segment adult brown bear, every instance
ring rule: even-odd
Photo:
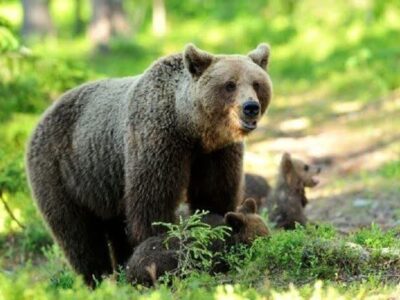
[[[30,185],[42,214],[73,268],[90,284],[102,275],[112,271],[107,241],[112,244],[118,263],[125,263],[135,245],[157,232],[152,223],[156,221],[173,222],[175,210],[182,193],[186,190],[191,210],[202,209],[222,215],[235,209],[241,199],[243,137],[257,127],[257,122],[268,107],[272,91],[271,81],[265,70],[268,63],[269,49],[264,43],[245,56],[235,55],[213,55],[188,44],[182,53],[161,58],[149,67],[143,74],[133,77],[97,81],[80,86],[64,94],[44,115],[32,136],[27,155],[27,163]]]

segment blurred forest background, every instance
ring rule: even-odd
[[[287,151],[298,157],[323,166],[320,185],[309,193],[311,200],[307,213],[311,220],[331,223],[342,232],[348,233],[357,228],[374,223],[385,229],[399,227],[400,209],[400,2],[395,0],[331,0],[327,1],[307,0],[254,0],[250,1],[182,0],[0,0],[0,265],[11,274],[29,262],[34,265],[43,261],[43,248],[53,244],[30,197],[24,170],[24,154],[27,138],[44,110],[66,90],[86,81],[105,77],[134,75],[142,72],[153,61],[161,56],[181,51],[186,43],[193,42],[199,47],[214,53],[247,53],[261,42],[268,42],[272,49],[270,72],[274,85],[275,95],[268,113],[263,119],[260,128],[247,140],[246,169],[263,175],[273,181],[282,151]]]

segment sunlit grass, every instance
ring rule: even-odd
[[[93,299],[102,298],[129,299],[134,298],[167,299],[180,298],[219,299],[368,299],[396,298],[400,291],[394,284],[382,284],[380,274],[371,275],[356,283],[340,282],[314,282],[295,286],[284,280],[278,284],[270,283],[286,277],[288,271],[280,271],[277,279],[264,272],[258,278],[259,282],[255,286],[216,283],[217,278],[206,276],[178,282],[173,288],[161,286],[157,289],[133,288],[107,278],[96,291],[89,291],[65,264],[60,251],[46,250],[44,255],[41,249],[51,243],[49,232],[45,227],[30,195],[24,175],[24,155],[26,142],[44,109],[64,91],[83,82],[99,78],[135,75],[141,73],[158,57],[182,51],[186,43],[191,42],[210,52],[245,54],[261,42],[269,42],[273,48],[269,70],[273,79],[275,95],[268,113],[261,121],[257,129],[246,141],[245,170],[266,176],[272,185],[275,181],[282,152],[286,151],[304,159],[327,159],[326,173],[321,173],[321,184],[307,192],[314,214],[314,220],[348,226],[349,221],[362,226],[391,217],[384,225],[395,226],[400,214],[398,202],[400,173],[400,143],[398,135],[400,109],[399,90],[400,50],[398,40],[400,25],[400,9],[394,2],[388,5],[381,16],[372,8],[373,1],[299,1],[291,12],[280,1],[270,5],[255,1],[244,5],[237,1],[229,2],[230,9],[221,9],[223,2],[166,2],[179,9],[168,11],[168,32],[163,38],[155,38],[151,31],[150,16],[150,2],[143,26],[128,39],[112,39],[108,53],[99,53],[93,48],[84,32],[74,37],[73,1],[52,0],[51,10],[59,36],[27,44],[38,61],[25,61],[19,71],[11,74],[4,67],[9,62],[1,56],[0,79],[7,77],[5,82],[0,81],[0,171],[14,167],[23,183],[2,194],[15,215],[27,227],[24,231],[12,220],[0,202],[0,299]],[[0,16],[7,19],[18,33],[23,16],[19,1],[1,1]],[[89,1],[83,1],[83,14],[85,21],[89,22]],[[129,10],[142,3],[138,1],[128,5]],[[185,15],[180,9],[192,5],[191,11],[188,7]],[[235,281],[244,282],[249,278],[245,277]]]

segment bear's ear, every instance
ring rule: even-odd
[[[185,66],[192,75],[192,76],[196,78],[200,77],[203,73],[209,66],[213,60],[213,56],[210,54],[197,48],[197,47],[192,44],[188,44],[185,48],[183,55],[184,60],[184,64]]]
[[[225,214],[225,224],[232,228],[232,230],[234,233],[238,233],[245,225],[245,218],[243,214],[238,212],[229,212]]]
[[[256,64],[258,65],[265,70],[266,70],[269,62],[270,50],[270,46],[264,43],[262,43],[258,45],[256,49],[255,49],[249,53],[248,52],[248,57]]]
[[[240,212],[246,214],[252,214],[256,213],[257,209],[257,205],[255,200],[252,198],[247,198],[238,208],[238,212]]]
[[[292,177],[293,165],[291,157],[289,153],[285,152],[282,157],[280,167],[280,174],[284,177],[288,184],[292,183],[291,182]]]

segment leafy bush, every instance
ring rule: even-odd
[[[248,252],[244,254],[245,260],[240,265],[231,256],[229,260],[238,273],[233,276],[237,278],[244,278],[245,282],[254,283],[269,273],[269,279],[278,286],[289,281],[302,284],[319,279],[329,280],[352,281],[362,277],[367,277],[380,274],[383,280],[392,280],[391,274],[400,267],[400,244],[393,231],[384,232],[376,226],[359,231],[352,236],[344,237],[339,236],[333,228],[327,225],[318,227],[309,226],[305,229],[299,228],[290,232],[286,231],[276,232],[269,238],[260,238],[256,240]],[[384,247],[391,249],[387,252]]]
[[[87,81],[89,77],[89,73],[81,63],[74,62],[70,60],[56,60],[44,59],[39,56],[35,57],[29,56],[20,56],[15,58],[13,62],[15,64],[13,73],[0,72],[0,79],[3,78],[0,82],[0,120],[5,120],[11,117],[12,113],[19,112],[37,113],[42,111],[57,97],[63,92],[83,82]],[[0,58],[0,67],[6,64],[6,58]]]
[[[0,18],[0,121],[7,119],[15,112],[41,112],[61,93],[89,79],[89,73],[83,64],[70,59],[50,59],[39,53],[35,53],[31,50],[21,45],[20,41],[12,30],[10,25],[4,19]]]
[[[48,274],[50,278],[50,287],[53,289],[68,289],[72,288],[76,279],[76,276],[68,266],[59,247],[56,245],[51,246],[43,248],[44,257],[47,259],[44,269]]]
[[[19,48],[19,42],[17,38],[10,28],[11,27],[8,22],[4,19],[0,17],[0,54],[6,54],[10,52],[15,51]]]
[[[335,299],[344,298],[365,299],[367,294],[379,295],[383,298],[396,298],[400,291],[393,286],[398,283],[399,257],[399,228],[384,232],[376,226],[360,230],[349,236],[342,236],[329,226],[299,228],[292,232],[273,232],[271,238],[257,240],[251,248],[239,247],[223,255],[232,264],[232,271],[226,275],[211,276],[198,270],[207,270],[209,255],[201,245],[196,250],[186,249],[186,253],[199,254],[199,261],[181,259],[186,278],[170,280],[171,286],[160,285],[157,289],[135,289],[123,283],[123,272],[117,283],[105,279],[95,291],[88,290],[62,259],[62,253],[50,247],[43,256],[41,249],[50,245],[51,239],[38,214],[27,188],[23,159],[27,138],[39,116],[62,92],[92,78],[138,74],[160,55],[182,50],[184,44],[191,41],[210,51],[230,53],[245,53],[262,40],[272,44],[271,72],[277,95],[295,94],[299,99],[288,106],[284,97],[278,97],[271,110],[283,110],[310,118],[313,125],[318,126],[332,114],[332,104],[348,100],[363,104],[385,102],[384,96],[399,88],[400,50],[398,40],[400,10],[399,1],[348,1],[342,0],[320,3],[314,0],[295,1],[257,0],[246,2],[238,0],[228,1],[188,1],[172,0],[167,2],[168,25],[171,29],[164,38],[152,38],[149,13],[144,25],[131,41],[114,40],[108,53],[91,55],[88,41],[83,48],[81,38],[71,41],[46,41],[29,49],[25,48],[13,26],[4,17],[0,19],[0,190],[12,211],[26,228],[21,230],[4,210],[4,205],[0,204],[0,299],[130,299],[134,298],[181,299],[249,298],[284,299]],[[399,161],[395,160],[366,175],[369,181],[375,175],[389,186],[399,179]],[[69,8],[57,14],[63,16],[63,30],[72,24],[72,5],[56,0],[51,4]],[[174,229],[184,240],[189,233],[181,225]],[[19,1],[9,0],[0,4],[18,7]],[[313,283],[318,277],[327,280],[328,284]],[[303,100],[313,100],[316,93],[318,100],[303,105]],[[290,281],[300,286],[288,288]],[[368,118],[365,122],[378,126]],[[225,285],[233,282],[241,285]],[[15,25],[21,20],[12,20]],[[204,234],[199,227],[199,235]]]
[[[179,223],[177,224],[158,222],[152,223],[157,226],[163,226],[167,228],[167,237],[165,241],[166,247],[168,247],[168,242],[172,239],[177,240],[179,246],[177,250],[178,264],[176,271],[166,277],[173,276],[186,277],[194,271],[198,271],[209,272],[216,260],[221,257],[222,253],[210,251],[210,247],[215,240],[224,240],[230,228],[226,226],[220,226],[212,227],[208,224],[202,222],[202,218],[209,213],[197,211],[187,219],[179,218]]]

